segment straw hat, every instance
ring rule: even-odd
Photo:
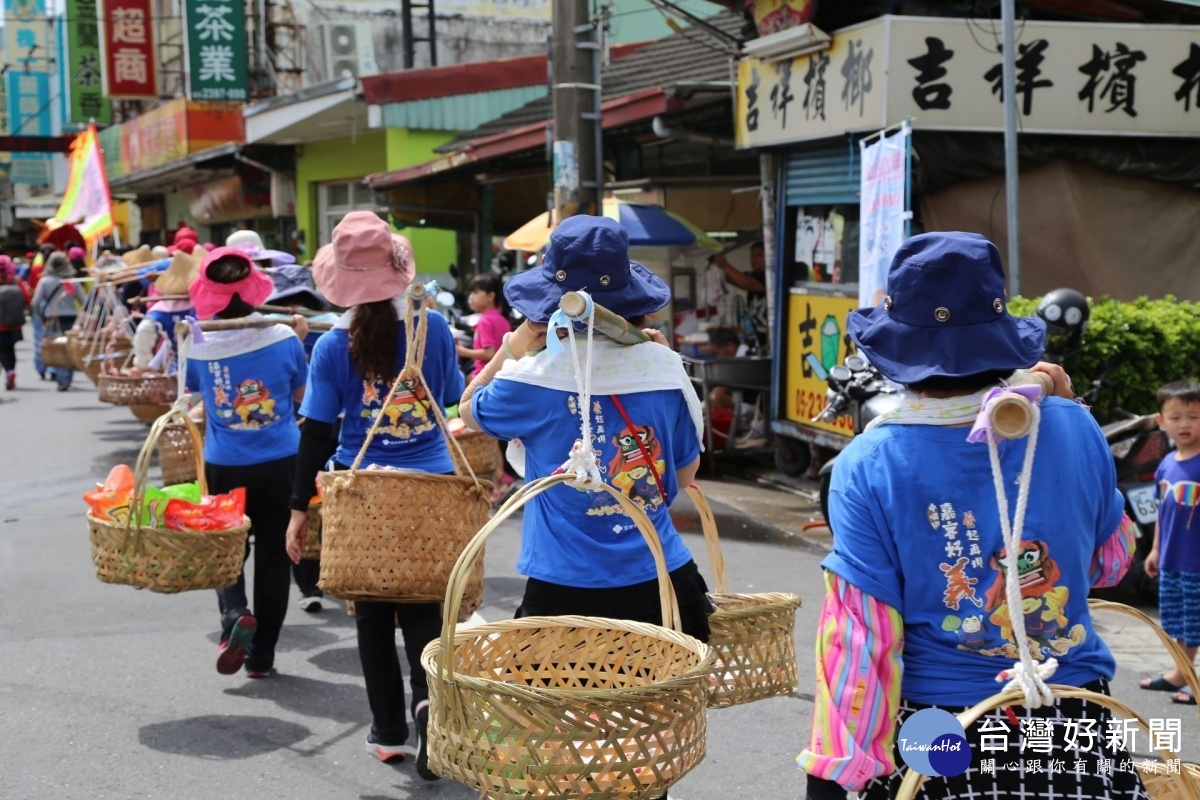
[[[171,254],[167,247],[160,245],[151,248],[151,253],[153,257],[153,260],[161,260],[170,258]]]
[[[148,245],[144,245],[134,250],[129,251],[121,256],[122,260],[129,266],[139,266],[156,260]]]
[[[190,286],[199,274],[199,269],[204,256],[188,254],[182,249],[177,249],[167,270],[160,275],[154,283],[158,291],[165,295],[174,295],[187,294]]]

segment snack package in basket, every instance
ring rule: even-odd
[[[103,484],[98,484],[95,490],[85,493],[83,497],[89,506],[93,516],[100,520],[122,523],[128,520],[130,506],[135,480],[131,469],[126,464],[113,467]]]
[[[216,532],[234,529],[242,524],[245,510],[245,488],[239,487],[228,493],[214,496],[206,496],[195,502],[179,499],[172,499],[167,503],[165,517],[166,527],[173,530],[200,532]]]

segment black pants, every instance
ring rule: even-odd
[[[442,621],[439,603],[355,602],[359,654],[373,719],[373,731],[386,745],[404,744],[408,738],[404,684],[396,647],[395,634],[397,623],[402,631],[412,693],[411,711],[414,717],[417,706],[428,699],[429,694],[426,674],[420,662],[421,652],[428,643],[441,635]]]
[[[255,552],[254,567],[253,612],[257,620],[257,628],[246,659],[247,670],[264,671],[273,666],[276,645],[286,614],[290,588],[290,561],[285,548],[287,528],[290,520],[290,508],[295,458],[291,457],[249,466],[226,466],[206,464],[206,473],[209,492],[213,494],[225,493],[239,487],[246,488],[246,514],[250,518]],[[222,639],[226,638],[237,618],[249,610],[244,572],[233,587],[216,591],[221,615]],[[251,550],[248,542],[246,552],[247,559]]]
[[[316,559],[302,559],[299,563],[292,565],[292,574],[296,584],[303,596],[307,597],[311,596],[322,597],[323,595],[318,586],[320,562]]]
[[[529,578],[516,617],[566,615],[592,616],[635,621],[661,625],[662,619],[657,580],[653,580],[624,587],[596,589],[572,587]],[[707,597],[707,586],[693,560],[669,574],[678,600],[683,632],[703,642],[710,639],[708,616],[714,609]]]
[[[0,368],[5,372],[14,372],[16,368],[16,359],[15,346],[19,336],[20,332],[1,331],[0,332]]]

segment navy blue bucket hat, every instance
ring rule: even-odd
[[[670,299],[670,290],[666,283],[641,264],[628,260],[628,233],[617,221],[601,216],[577,215],[566,219],[552,232],[541,265],[512,277],[505,283],[504,294],[510,305],[534,323],[547,323],[558,307],[561,297],[569,291],[586,290],[597,303],[622,317],[631,318],[655,312],[667,305]]]
[[[898,250],[889,269],[886,299],[876,307],[852,311],[848,319],[848,333],[865,355],[889,380],[908,385],[934,376],[961,377],[992,371],[1007,371],[1031,367],[1040,360],[1044,350],[1045,326],[1041,318],[1015,318],[1007,312],[1004,270],[997,247],[981,235],[961,232],[938,232],[911,237]]]

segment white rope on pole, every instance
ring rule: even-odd
[[[1050,658],[1041,664],[1036,664],[1033,660],[1025,627],[1023,600],[1019,579],[1018,565],[1024,524],[1032,480],[1032,469],[1037,445],[1040,411],[1036,403],[1029,402],[1032,421],[1024,461],[1019,479],[1018,498],[1014,515],[1010,521],[1008,501],[995,436],[988,435],[987,443],[1005,550],[1005,586],[1009,620],[1020,659],[1012,668],[999,673],[997,681],[1007,681],[1003,690],[1019,688],[1024,695],[1026,707],[1033,709],[1054,703],[1053,695],[1046,682],[1057,670],[1057,659]]]
[[[592,413],[591,406],[595,310],[594,304],[586,293],[579,292],[587,298],[587,311],[586,316],[587,336],[582,375],[579,366],[579,356],[573,322],[568,321],[566,326],[572,359],[577,390],[581,423],[580,439],[572,449],[563,468],[566,473],[576,475],[572,484],[575,488],[598,490],[603,483],[595,450],[595,437],[592,432]],[[552,325],[547,335],[557,335]]]

